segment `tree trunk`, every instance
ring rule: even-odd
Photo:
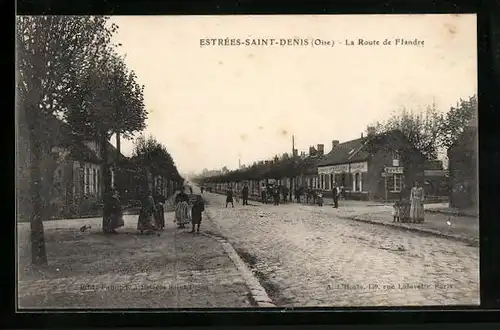
[[[108,205],[106,205],[110,199],[106,198],[109,194],[111,189],[111,177],[109,164],[108,159],[108,151],[107,138],[106,133],[100,132],[99,137],[99,143],[101,150],[101,157],[103,162],[102,166],[102,170],[103,196],[103,210],[108,209]],[[103,220],[102,225],[104,231],[107,227],[108,218],[106,212],[103,212]]]
[[[42,199],[42,165],[43,145],[39,137],[39,125],[38,111],[40,110],[33,106],[29,108],[27,116],[29,131],[30,159],[30,191],[32,207],[32,212],[30,220],[31,238],[31,253],[32,263],[36,265],[47,265],[47,259],[44,236],[43,220],[46,215]]]
[[[116,134],[116,145],[117,153],[116,157],[118,157],[115,159],[119,160],[121,155],[121,145],[120,134],[118,131]]]

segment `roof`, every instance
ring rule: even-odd
[[[366,161],[370,156],[373,151],[372,146],[381,145],[381,143],[391,143],[389,144],[397,143],[401,144],[404,143],[411,145],[407,138],[403,134],[400,130],[392,130],[387,132],[370,137],[359,138],[342,143],[337,146],[330,152],[324,156],[317,166],[325,166],[359,162]],[[393,140],[388,140],[389,136]]]
[[[362,149],[367,141],[367,138],[360,138],[342,143],[338,145],[331,151],[323,156],[323,158],[318,162],[318,166],[323,166],[341,164],[351,162],[357,162],[366,160],[369,156],[369,153]]]

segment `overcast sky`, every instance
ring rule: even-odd
[[[291,134],[295,135],[296,148],[305,152],[310,145],[325,144],[325,152],[330,151],[332,139],[343,141],[358,138],[370,123],[386,119],[402,106],[419,111],[434,102],[440,111],[446,111],[461,98],[467,98],[475,93],[477,88],[476,15],[420,15],[370,16],[350,15],[343,16],[115,16],[111,20],[120,26],[115,41],[122,44],[119,51],[125,54],[128,67],[136,71],[139,82],[145,86],[145,101],[149,116],[145,133],[153,135],[168,148],[181,172],[227,167],[236,169],[240,158],[243,165],[291,151]],[[250,38],[293,38],[334,40],[335,46],[200,46],[200,38]],[[346,46],[346,38],[358,43],[359,37],[368,40],[392,40],[392,46]],[[424,46],[396,46],[393,39],[423,40]],[[130,156],[133,146],[132,141],[122,141],[122,153]]]

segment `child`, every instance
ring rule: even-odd
[[[393,218],[393,222],[400,222],[400,202],[398,201],[396,201],[393,206],[393,210],[392,212]]]

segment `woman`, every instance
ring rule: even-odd
[[[147,195],[142,196],[141,205],[137,229],[140,230],[141,234],[145,231],[149,234],[155,231],[155,227],[153,223],[153,215],[155,211],[155,207],[153,198],[150,190]]]
[[[189,221],[189,207],[188,205],[189,201],[189,197],[184,191],[180,191],[177,195],[175,199],[176,206],[175,213],[175,217],[174,222],[176,222],[178,226],[178,228],[185,228],[185,226]]]
[[[105,225],[103,228],[104,233],[110,233],[115,234],[117,233],[115,229],[124,226],[124,222],[123,217],[121,206],[117,191],[113,190],[107,197],[106,203],[104,205],[103,219],[104,217],[105,221]]]
[[[411,221],[410,212],[411,204],[410,199],[411,191],[406,184],[403,183],[403,186],[400,193],[399,198],[399,218],[400,222],[406,223]]]
[[[196,231],[198,234],[200,230],[200,226],[202,219],[202,213],[204,210],[204,203],[202,198],[201,195],[197,195],[196,201],[195,202],[192,208],[192,228],[191,233],[195,233],[195,225],[196,227]]]
[[[231,204],[234,209],[233,196],[233,192],[231,188],[229,188],[226,193],[226,208],[227,208],[229,203],[231,203]]]
[[[411,219],[413,223],[422,223],[424,220],[424,191],[418,182],[416,182],[410,193],[410,203],[411,201],[410,213]]]
[[[156,225],[159,230],[163,231],[163,230],[165,226],[165,222],[164,207],[166,200],[165,196],[162,194],[160,190],[158,190],[156,195],[155,196],[154,200],[156,208],[155,218],[156,222]]]

